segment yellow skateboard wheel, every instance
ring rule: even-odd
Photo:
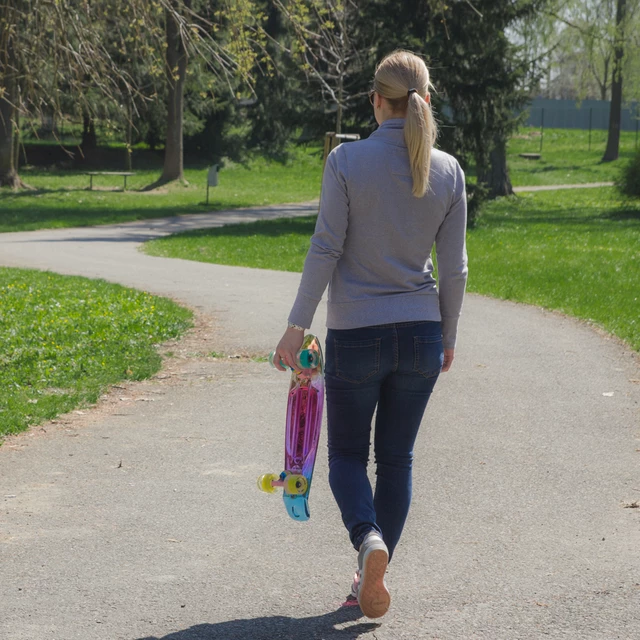
[[[307,479],[303,475],[293,474],[286,477],[285,482],[285,491],[291,495],[302,495],[306,493],[308,485]]]
[[[276,487],[274,487],[272,483],[278,480],[279,476],[272,474],[262,474],[258,479],[257,483],[260,490],[267,493],[276,493]]]

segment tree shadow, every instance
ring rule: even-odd
[[[523,213],[518,212],[507,217],[501,214],[493,215],[489,212],[481,218],[481,225],[487,227],[509,229],[520,227],[545,225],[556,226],[565,225],[576,228],[580,228],[581,233],[592,234],[602,233],[608,223],[614,221],[620,223],[614,228],[637,228],[640,223],[640,203],[631,202],[626,206],[615,206],[609,209],[586,215],[579,207],[571,208],[546,208],[538,211],[527,209]]]
[[[368,622],[354,623],[363,616],[359,607],[351,605],[326,614],[304,618],[294,618],[286,616],[268,616],[249,619],[239,619],[216,623],[202,623],[161,637],[147,636],[136,640],[339,640],[356,639],[379,628],[380,623]],[[342,629],[336,625],[345,625]],[[355,622],[349,626],[349,622]]]
[[[256,236],[277,237],[294,233],[311,237],[314,233],[317,217],[314,213],[307,216],[285,217],[275,217],[271,219],[265,219],[250,223],[234,223],[216,227],[187,230],[175,233],[181,237],[201,238],[210,237],[247,237]]]
[[[538,166],[531,164],[529,169],[527,169],[527,173],[544,173],[562,170],[563,171],[582,171],[587,170],[590,168],[583,165],[569,165],[547,164],[542,165]]]
[[[66,193],[99,193],[103,194],[122,193],[131,194],[144,192],[144,188],[133,188],[129,187],[124,191],[123,186],[95,187],[92,189],[87,185],[85,186],[75,186],[54,188],[42,187],[33,187],[29,190],[17,190],[19,191],[10,190],[0,191],[0,201],[13,199],[18,200],[25,197],[35,197],[43,195]]]
[[[640,202],[637,207],[631,208],[622,208],[611,211],[601,217],[608,219],[622,221],[631,220],[640,222]]]
[[[294,233],[312,236],[315,226],[314,205],[299,203],[272,207],[237,209],[225,209],[221,211],[186,213],[184,208],[178,210],[178,216],[175,210],[166,209],[165,213],[173,213],[156,218],[142,217],[137,220],[109,220],[105,225],[118,228],[114,230],[104,229],[104,225],[71,225],[67,228],[96,229],[95,236],[85,232],[72,237],[65,235],[60,237],[52,236],[45,239],[39,236],[26,235],[20,242],[24,243],[39,242],[55,243],[78,242],[88,243],[92,242],[139,243],[170,236],[189,236],[193,237],[224,236],[250,237],[255,236],[278,236]],[[257,221],[236,222],[245,213],[252,216],[258,214],[263,218]],[[0,214],[0,230],[2,221]]]
[[[71,192],[67,189],[41,189],[35,192],[14,194],[0,192],[0,232],[15,231],[43,230],[50,228],[97,227],[106,225],[133,224],[143,224],[146,220],[155,225],[164,218],[171,218],[172,223],[181,218],[189,217],[189,222],[182,228],[177,228],[174,232],[198,228],[197,217],[206,221],[207,216],[230,213],[242,217],[243,213],[250,215],[258,214],[265,219],[286,218],[289,212],[315,214],[318,205],[311,206],[307,203],[292,203],[257,206],[252,201],[232,200],[218,200],[207,204],[202,202],[166,203],[154,201],[152,195],[150,200],[140,200],[140,205],[132,207],[110,202],[108,196],[99,207],[82,208],[73,203],[68,206],[64,202],[56,203],[55,208],[38,209],[37,194],[52,194],[58,192]],[[12,208],[11,203],[28,196],[34,200],[27,200],[29,206]],[[88,190],[78,189],[78,193],[88,193]],[[199,228],[211,226],[205,222]],[[143,193],[136,189],[130,192]],[[108,195],[117,192],[103,192]]]

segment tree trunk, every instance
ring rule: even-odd
[[[623,81],[622,72],[624,49],[624,22],[626,6],[626,0],[617,0],[615,45],[613,71],[612,75],[610,113],[607,146],[601,162],[608,162],[616,160],[619,156],[619,149],[622,103],[622,83]]]
[[[166,55],[168,87],[168,106],[167,133],[163,171],[159,184],[175,180],[184,181],[183,164],[183,113],[184,93],[188,56],[179,29],[179,25],[171,12],[166,11],[166,20],[167,51]]]
[[[346,69],[346,50],[345,41],[347,28],[346,23],[346,8],[343,8],[338,18],[340,30],[339,41],[339,58],[336,66],[336,70],[338,78],[337,97],[337,106],[335,130],[338,135],[342,132],[343,107],[344,101],[344,84]]]
[[[126,137],[126,171],[132,171],[132,150],[133,128],[132,117],[133,119],[133,110],[131,101],[131,97],[128,97],[127,104],[127,114]]]
[[[604,66],[603,81],[600,86],[601,92],[601,100],[605,101],[607,99],[608,79],[608,72],[610,60],[610,55],[604,61]]]
[[[95,127],[95,122],[92,116],[89,112],[85,111],[83,114],[83,125],[81,142],[80,147],[80,155],[77,161],[83,164],[88,165],[96,164],[97,137]]]
[[[501,136],[497,136],[494,140],[494,146],[490,153],[490,170],[485,178],[489,193],[491,197],[512,195],[514,193],[509,174],[507,162],[506,143],[506,139]]]
[[[16,141],[15,122],[17,114],[18,89],[13,48],[13,44],[10,38],[0,52],[0,67],[4,71],[0,88],[0,186],[9,186],[15,189],[24,186],[17,172],[15,143]],[[0,14],[3,18],[7,19],[6,15]]]
[[[474,154],[474,158],[476,169],[477,182],[484,185],[488,184],[490,174],[489,165],[489,159],[485,149],[480,135],[475,135],[476,143],[476,150]]]
[[[97,137],[95,127],[95,122],[93,118],[89,113],[85,112],[83,116],[83,126],[81,148],[82,146],[83,153],[97,149]]]
[[[16,97],[11,95],[12,91],[11,86],[12,82],[11,78],[5,75],[4,88],[6,92],[6,97],[0,97],[0,186],[9,186],[17,189],[20,185],[20,180],[15,165],[15,158],[14,143],[15,139],[13,122],[15,109],[11,101]]]
[[[342,78],[340,78],[339,83],[341,84],[339,85],[338,98],[336,115],[335,132],[339,135],[342,131],[342,124],[343,110],[342,101],[343,97],[342,84]]]
[[[15,124],[14,128],[13,151],[14,155],[13,164],[15,171],[18,172],[19,168],[20,144],[20,114],[18,108],[14,112],[14,122]],[[18,100],[20,96],[18,89]]]

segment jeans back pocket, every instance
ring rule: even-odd
[[[437,377],[442,369],[444,358],[444,352],[441,337],[414,336],[414,372],[418,373],[427,378]]]
[[[378,373],[380,369],[380,338],[366,340],[350,341],[336,339],[334,344],[335,350],[335,360],[336,376],[348,382],[357,383],[362,383]]]

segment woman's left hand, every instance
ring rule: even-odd
[[[292,328],[287,328],[275,351],[274,362],[274,366],[281,371],[285,371],[285,369],[280,363],[281,360],[284,364],[293,369],[297,368],[297,354],[301,349],[304,339],[304,331]]]

